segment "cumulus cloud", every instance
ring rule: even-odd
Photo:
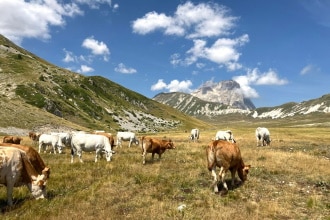
[[[192,82],[189,80],[185,80],[181,81],[177,80],[173,80],[168,84],[165,83],[163,79],[159,79],[155,84],[151,86],[151,90],[153,91],[162,90],[166,90],[169,92],[191,92],[191,91],[190,87],[192,86]]]
[[[83,11],[74,3],[67,3],[69,4],[60,3],[55,0],[24,1],[22,0],[0,0],[0,33],[7,37],[19,45],[24,37],[32,38],[36,38],[44,40],[51,38],[50,29],[51,26],[65,26],[65,17],[73,17],[77,15],[83,15]]]
[[[63,62],[67,63],[72,62],[76,61],[75,60],[75,57],[73,53],[69,51],[68,51],[64,48],[63,50],[65,54],[65,57],[63,58]]]
[[[260,72],[258,68],[253,68],[255,69],[250,69],[248,70],[246,75],[237,76],[233,77],[233,81],[234,80],[240,84],[241,90],[241,91],[245,97],[250,98],[257,98],[260,96],[259,95],[256,90],[251,86],[256,85],[284,85],[288,83],[289,82],[285,79],[281,79],[274,70],[270,69],[266,72]]]
[[[87,73],[92,72],[95,70],[93,68],[86,65],[81,65],[80,69],[76,72],[83,73]]]
[[[173,35],[186,38],[188,40],[192,40],[193,46],[185,52],[185,57],[181,57],[180,54],[176,53],[171,56],[170,61],[172,65],[184,65],[188,66],[199,61],[199,59],[205,59],[214,63],[219,64],[219,67],[225,67],[227,70],[232,71],[242,68],[242,65],[238,62],[241,55],[238,51],[238,47],[245,45],[249,40],[248,34],[245,34],[240,37],[231,39],[223,36],[229,36],[233,31],[231,30],[235,27],[238,17],[231,16],[229,9],[224,6],[214,3],[200,3],[196,5],[189,1],[180,5],[179,5],[173,15],[167,15],[163,13],[150,12],[132,22],[132,28],[134,33],[145,35],[157,31],[161,31],[166,35]],[[208,40],[213,40],[216,39],[212,46],[208,46]]]
[[[137,70],[133,68],[129,67],[127,67],[122,63],[120,63],[114,70],[117,72],[127,74],[132,74],[137,72]]]
[[[103,55],[105,61],[108,61],[108,56],[110,55],[110,51],[105,43],[101,41],[101,42],[98,41],[94,39],[93,35],[92,37],[87,38],[83,41],[82,45],[83,47],[91,50],[92,54],[97,55]]]
[[[50,0],[36,0],[32,1],[16,0],[0,0],[0,33],[16,43],[16,44],[20,44],[24,38],[34,38],[43,40],[47,40],[51,38],[51,33],[50,28],[53,26],[57,26],[61,27],[65,26],[67,17],[84,16],[84,12],[80,7],[83,3],[94,9],[98,9],[103,4],[108,4],[111,8],[111,0],[74,0],[69,3],[64,3],[68,1]],[[118,8],[118,3],[114,7]]]
[[[196,5],[189,1],[179,6],[172,16],[163,14],[165,13],[150,12],[141,18],[139,18],[132,22],[132,28],[134,33],[143,34],[147,34],[159,30],[163,31],[167,35],[186,36],[184,37],[188,38],[214,37],[228,34],[238,18],[229,15],[229,11],[226,7],[210,3],[200,3]]]

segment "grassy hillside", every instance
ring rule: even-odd
[[[15,126],[22,128],[32,129],[43,123],[48,123],[57,125],[65,122],[65,125],[77,127],[84,127],[87,129],[94,129],[111,131],[122,130],[134,130],[143,132],[150,131],[159,131],[167,129],[187,129],[198,126],[203,127],[207,127],[206,123],[190,117],[168,106],[156,102],[133,91],[123,87],[107,79],[99,76],[93,76],[87,77],[53,65],[45,61],[15,45],[1,35],[0,37],[0,104],[4,107],[0,113],[0,117],[7,119],[4,121],[0,121],[0,127]]]

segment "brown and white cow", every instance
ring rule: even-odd
[[[219,177],[227,193],[228,189],[225,179],[225,174],[229,169],[231,173],[231,185],[233,188],[235,181],[235,175],[237,171],[239,177],[243,182],[247,180],[247,176],[249,171],[250,165],[245,165],[243,161],[239,147],[234,143],[229,142],[224,140],[216,140],[209,143],[208,147],[206,149],[206,153],[208,165],[208,170],[212,172],[212,175],[214,179],[212,186],[214,187],[214,192],[218,193],[218,187],[217,185],[218,181],[216,171],[216,167],[220,167]]]
[[[162,140],[155,138],[147,137],[143,136],[141,139],[142,152],[143,160],[143,164],[145,164],[146,155],[147,153],[151,153],[152,155],[152,160],[154,159],[154,155],[157,154],[159,155],[159,159],[160,159],[162,154],[167,150],[165,149],[175,149],[174,143],[173,143],[171,139],[167,140],[162,139]]]
[[[7,143],[20,144],[20,143],[23,139],[23,138],[15,136],[5,136],[3,139],[3,143]]]
[[[37,151],[37,150],[32,147],[8,143],[2,143],[1,142],[0,147],[13,147],[21,150],[25,152],[30,162],[39,174],[40,173],[42,173],[43,171],[47,178],[49,178],[50,174],[50,169],[47,167],[46,166],[40,155]]]
[[[46,190],[47,174],[46,174],[49,170],[49,168],[45,168],[41,173],[38,173],[28,158],[26,153],[22,150],[12,147],[5,146],[7,147],[0,147],[0,184],[7,186],[7,201],[8,205],[12,205],[13,201],[12,196],[14,186],[15,187],[26,185],[34,197],[37,199],[45,198],[46,194]]]

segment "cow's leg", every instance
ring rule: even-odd
[[[14,205],[13,204],[13,200],[12,193],[13,195],[14,182],[11,180],[9,179],[14,177],[11,176],[7,178],[6,177],[7,187],[7,204],[10,206]]]
[[[235,179],[236,169],[232,169],[234,170],[231,170],[231,189],[234,189],[235,185]]]
[[[214,192],[217,193],[218,193],[218,188],[217,183],[218,181],[216,172],[215,167],[216,169],[215,165],[212,169],[211,174],[213,178],[212,186],[214,187]]]
[[[77,154],[81,163],[83,163],[82,156],[82,151],[77,151]]]
[[[99,153],[100,155],[101,153],[101,149],[96,149],[95,162],[95,164],[98,160]]]
[[[228,187],[225,181],[225,175],[226,173],[223,167],[220,168],[219,176],[223,185],[223,186],[226,190],[227,191],[228,191]]]
[[[152,160],[153,162],[154,158],[155,153],[152,153]]]
[[[144,148],[142,153],[143,159],[143,164],[145,164],[146,154],[146,150]]]
[[[39,142],[39,152],[38,150],[39,154],[41,153],[42,143],[43,142]]]
[[[130,138],[128,147],[130,148],[131,146],[132,140]]]

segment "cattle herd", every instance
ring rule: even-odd
[[[114,147],[122,147],[122,141],[129,141],[128,148],[133,144],[141,146],[141,151],[143,159],[141,163],[146,164],[146,154],[150,152],[152,161],[157,153],[160,159],[163,153],[168,149],[175,149],[175,145],[171,139],[161,139],[143,136],[139,140],[133,132],[118,132],[116,138],[116,144],[112,134],[101,131],[96,131],[92,133],[79,131],[75,132],[71,132],[40,134],[33,132],[29,132],[29,137],[34,143],[38,145],[38,151],[32,147],[21,145],[22,137],[5,136],[0,144],[0,184],[7,186],[7,202],[9,206],[13,204],[12,198],[13,188],[17,186],[26,185],[31,193],[36,199],[45,198],[46,194],[46,183],[50,175],[50,168],[46,166],[41,157],[40,154],[48,151],[55,154],[57,153],[61,154],[64,147],[71,147],[71,163],[73,163],[74,155],[78,156],[81,163],[83,163],[82,156],[82,152],[95,152],[95,162],[97,162],[99,157],[105,155],[107,162],[111,161],[112,156],[115,152]],[[240,150],[234,138],[232,131],[228,130],[224,131],[218,131],[215,136],[206,148],[207,167],[213,178],[212,186],[214,187],[214,192],[218,193],[218,175],[222,183],[225,193],[229,190],[225,181],[224,182],[225,175],[228,170],[231,172],[232,179],[231,186],[233,186],[236,172],[243,183],[246,179],[251,165],[245,165],[242,158]],[[262,146],[269,145],[271,141],[268,129],[263,127],[258,127],[256,131],[257,147],[261,142]],[[200,130],[196,128],[191,130],[190,140],[196,142],[199,140]],[[219,175],[216,174],[216,167],[220,168]]]

